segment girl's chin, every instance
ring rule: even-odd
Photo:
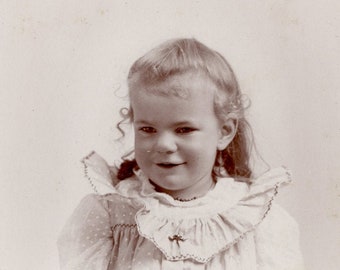
[[[164,182],[166,181],[161,181],[164,183],[157,184],[158,180],[157,182],[152,180],[150,180],[150,183],[155,187],[156,191],[160,192],[164,192],[165,193],[170,194],[174,192],[179,191],[185,188],[183,187],[182,187],[183,181],[179,180],[172,180],[171,182],[165,183]],[[177,185],[176,183],[177,181]]]

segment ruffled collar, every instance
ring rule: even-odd
[[[102,183],[106,182],[110,193],[117,193],[125,197],[137,200],[144,206],[137,213],[135,218],[139,234],[154,243],[162,252],[168,260],[177,260],[192,259],[202,263],[208,262],[217,254],[233,245],[241,239],[249,232],[253,231],[263,220],[270,210],[274,198],[280,186],[291,182],[290,172],[283,167],[270,170],[255,180],[250,185],[242,182],[238,182],[231,178],[222,178],[218,179],[215,187],[204,196],[195,200],[187,202],[176,201],[169,195],[155,191],[154,187],[140,170],[135,172],[135,177],[119,182],[116,186],[115,171],[102,158],[94,152],[83,161],[87,172],[87,176],[90,180],[94,179]]]
[[[154,209],[155,204],[162,208],[171,209],[173,213],[172,215],[175,219],[177,215],[177,210],[181,212],[185,210],[182,209],[188,209],[187,214],[191,216],[197,214],[201,217],[204,212],[211,214],[214,209],[219,210],[222,204],[224,208],[228,208],[239,200],[243,193],[247,191],[249,186],[244,183],[237,182],[232,178],[217,178],[216,185],[203,196],[193,200],[185,202],[176,200],[171,196],[165,193],[157,192],[155,188],[141,170],[139,170],[134,172],[141,185],[140,192],[140,196],[144,198],[146,209]],[[168,216],[169,212],[160,213],[160,215],[164,215]]]

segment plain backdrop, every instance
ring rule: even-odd
[[[194,37],[223,54],[234,68],[244,93],[253,101],[247,114],[253,127],[257,145],[264,159],[273,167],[285,165],[293,171],[294,183],[280,192],[278,200],[299,221],[301,232],[301,244],[307,270],[339,269],[340,265],[340,165],[340,108],[340,82],[339,1],[280,1],[275,0],[253,1],[188,1],[91,1],[87,0],[65,1],[13,1],[0,1],[0,236],[0,270],[33,269],[58,269],[57,237],[63,225],[81,198],[92,191],[84,177],[80,159],[94,149],[112,163],[119,159],[124,147],[114,142],[118,134],[115,129],[120,107],[126,105],[126,76],[132,62],[153,47],[166,39],[177,37]]]

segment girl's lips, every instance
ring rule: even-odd
[[[185,163],[180,163],[176,164],[172,163],[157,163],[156,165],[162,168],[171,168],[179,166]]]

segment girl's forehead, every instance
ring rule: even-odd
[[[197,122],[209,118],[209,121],[216,118],[214,110],[214,90],[211,84],[194,75],[195,80],[190,80],[190,77],[180,78],[173,78],[169,81],[154,85],[148,86],[142,86],[136,89],[133,89],[131,96],[131,106],[133,113],[133,117],[134,121],[139,122],[157,123],[161,125],[172,124],[175,122],[192,121]]]

